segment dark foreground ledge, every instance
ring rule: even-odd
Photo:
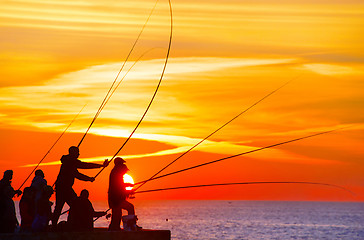
[[[171,234],[170,230],[152,230],[144,229],[140,231],[131,232],[129,231],[109,231],[105,228],[98,228],[91,232],[54,232],[32,233],[24,233],[4,234],[0,234],[0,240],[147,240],[171,240]]]

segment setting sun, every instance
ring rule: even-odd
[[[129,183],[134,184],[134,181],[131,175],[127,174],[124,174],[123,178],[125,183]],[[132,187],[126,187],[126,190],[131,190],[134,188]]]

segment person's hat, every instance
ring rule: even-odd
[[[123,158],[119,157],[118,157],[114,159],[114,163],[115,165],[124,164],[126,162]]]

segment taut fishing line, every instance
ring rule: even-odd
[[[314,182],[289,181],[270,182],[267,181],[263,182],[243,182],[227,183],[209,184],[197,185],[185,186],[175,187],[165,188],[155,189],[140,191],[136,191],[135,194],[138,193],[144,193],[160,191],[172,190],[181,189],[195,188],[206,187],[220,186],[241,185],[262,184],[300,184],[313,185],[317,185],[333,187],[338,188],[347,192],[354,196],[356,195],[356,194],[349,190],[343,187],[337,185],[324,183]]]

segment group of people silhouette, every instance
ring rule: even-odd
[[[11,184],[13,174],[13,170],[6,170],[0,182],[0,233],[15,233],[19,228],[21,232],[65,231],[93,231],[93,227],[94,217],[110,216],[106,211],[95,211],[92,204],[89,199],[89,193],[86,189],[82,190],[78,197],[73,188],[75,179],[94,182],[95,178],[80,173],[77,169],[84,169],[105,168],[111,163],[107,159],[101,164],[83,162],[78,159],[80,154],[78,147],[73,146],[69,148],[69,153],[62,156],[60,170],[55,185],[55,189],[51,186],[47,184],[43,171],[39,169],[35,171],[35,175],[30,186],[24,188],[24,193],[20,190],[14,190]],[[123,177],[129,170],[125,164],[125,160],[119,157],[114,159],[114,167],[110,173],[108,195],[108,203],[111,210],[111,222],[108,229],[111,231],[117,231],[121,230],[120,224],[122,219],[127,223],[128,229],[123,228],[127,230],[138,230],[141,228],[136,225],[137,218],[135,215],[134,205],[126,200],[133,192],[133,190],[127,190],[126,187],[132,187],[134,184],[125,183]],[[16,194],[18,196],[22,195],[19,206],[21,220],[20,225],[17,219],[13,198]],[[70,206],[67,221],[58,223],[65,202]],[[55,191],[55,205],[53,213],[52,211],[53,203],[49,200]],[[122,209],[127,210],[128,215],[122,216]]]

